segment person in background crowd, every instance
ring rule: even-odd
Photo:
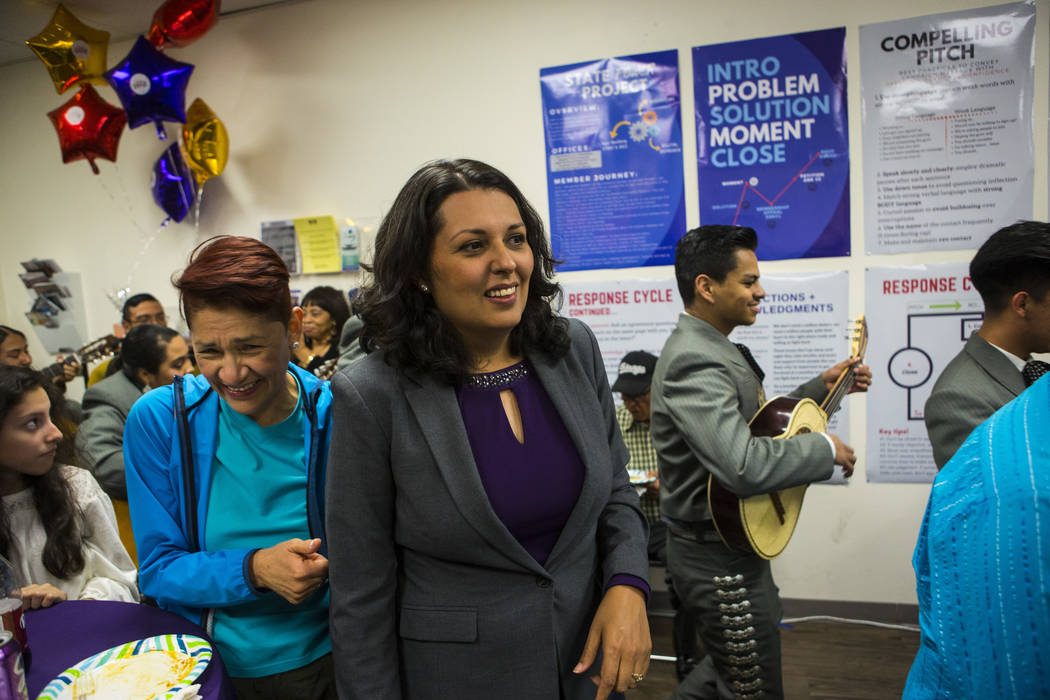
[[[905,700],[968,698],[997,698],[1020,700],[1046,697],[1050,686],[1050,528],[1050,440],[1050,376],[1044,376],[972,431],[934,480],[913,559],[920,615],[921,643],[903,694]]]
[[[984,304],[984,318],[980,329],[972,334],[959,354],[949,362],[939,376],[925,405],[924,416],[937,468],[943,467],[974,428],[1019,394],[1050,367],[1047,363],[1032,359],[1031,354],[1050,352],[1050,223],[1023,221],[997,231],[980,247],[970,265],[970,277]]]
[[[651,430],[659,461],[661,516],[668,528],[667,558],[675,589],[694,619],[707,655],[680,684],[671,698],[738,698],[742,700],[783,697],[779,631],[781,604],[769,561],[752,552],[734,551],[720,541],[707,502],[708,479],[713,475],[730,493],[745,497],[830,478],[837,463],[851,477],[856,457],[853,450],[833,435],[813,432],[780,439],[752,436],[749,423],[764,402],[763,373],[748,349],[727,339],[734,327],[754,324],[764,292],[760,284],[755,231],[747,227],[707,225],[689,231],[676,245],[675,278],[685,307],[656,364],[651,393]],[[795,390],[793,396],[822,400],[848,366],[855,365],[855,380],[849,391],[866,391],[871,379],[870,369],[853,357],[835,365]]]
[[[288,270],[273,249],[253,238],[225,236],[206,241],[193,252],[189,264],[175,282],[201,375],[185,375],[137,400],[125,424],[124,449],[127,486],[139,558],[141,590],[160,605],[206,627],[223,658],[240,699],[335,698],[329,628],[324,499],[331,402],[330,385],[291,363],[292,349],[302,331],[302,310],[291,305]]]
[[[295,362],[308,371],[315,372],[322,368],[328,377],[333,373],[339,357],[339,341],[343,327],[350,315],[350,309],[344,293],[329,286],[319,286],[309,291],[302,300],[301,305],[303,312],[303,341],[295,352]]]
[[[416,172],[402,189],[378,231],[372,279],[353,303],[364,320],[363,340],[370,354],[334,376],[335,411],[327,497],[331,556],[332,634],[340,696],[346,700],[602,699],[636,685],[646,673],[651,645],[645,607],[648,594],[645,520],[625,469],[628,457],[615,422],[615,412],[602,358],[593,334],[582,322],[555,317],[549,301],[560,292],[540,217],[504,173],[474,160],[432,162]]]
[[[354,288],[348,292],[351,311],[351,315],[343,327],[339,341],[339,359],[337,365],[338,370],[344,369],[363,357],[367,354],[359,341],[364,324],[359,314],[353,310],[353,302],[360,289]]]
[[[77,433],[75,444],[80,466],[90,470],[112,500],[122,540],[133,561],[137,560],[128,507],[124,465],[123,440],[125,421],[132,406],[145,391],[170,384],[176,376],[183,376],[192,369],[186,341],[174,330],[153,324],[142,324],[132,328],[122,342],[120,357],[114,360],[120,370],[87,389],[83,398],[84,418]]]
[[[47,607],[65,599],[98,599],[137,602],[136,569],[120,542],[115,519],[109,500],[88,471],[75,467],[55,464],[57,446],[63,435],[50,420],[50,392],[54,391],[41,374],[26,367],[0,366],[0,550],[28,584],[20,590],[25,608]]]
[[[22,332],[8,326],[0,325],[0,364],[10,366],[31,367],[33,361],[28,348],[27,338]]]
[[[616,417],[630,457],[627,467],[633,479],[648,479],[641,488],[641,506],[649,525],[648,557],[651,565],[665,567],[665,578],[674,612],[672,640],[676,658],[676,672],[680,681],[696,665],[698,652],[695,627],[688,612],[682,609],[680,601],[674,590],[670,574],[666,570],[666,525],[660,520],[659,499],[659,480],[657,476],[657,457],[650,433],[650,390],[657,357],[645,351],[633,351],[626,354],[619,364],[617,377],[611,390],[620,393],[624,404],[617,408]]]
[[[74,440],[83,414],[80,404],[65,398],[65,380],[75,377],[80,365],[75,362],[60,362],[48,374],[57,391],[52,393],[50,418],[60,430],[63,436],[59,443],[56,461],[62,464],[78,465],[74,447]],[[34,364],[28,348],[27,338],[22,332],[8,326],[0,325],[0,365],[29,368]]]
[[[141,293],[129,297],[123,305],[121,324],[125,333],[135,326],[147,323],[162,326],[167,326],[166,314],[162,306],[155,297],[147,293]],[[91,386],[117,371],[116,366],[110,367],[113,357],[102,362],[91,371],[87,383]]]
[[[33,363],[29,352],[27,338],[21,331],[5,325],[0,325],[0,364],[15,366],[30,367]],[[67,360],[59,359],[55,366],[55,371],[46,373],[60,389],[64,393],[66,383],[77,376],[80,366],[73,357]]]

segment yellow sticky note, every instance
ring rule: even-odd
[[[337,272],[342,272],[339,230],[333,216],[328,216],[297,218],[293,220],[300,248],[303,274]]]

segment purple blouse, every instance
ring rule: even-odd
[[[585,475],[585,466],[556,408],[530,365],[524,361],[495,372],[476,374],[457,390],[458,403],[482,483],[496,514],[515,538],[538,563],[545,564],[580,495]],[[524,442],[519,444],[508,421],[500,396],[501,391],[512,390],[517,402],[522,422]],[[627,574],[618,574],[610,580],[609,585],[627,584],[640,588],[648,598],[649,590],[643,580]]]

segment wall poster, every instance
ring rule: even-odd
[[[860,32],[864,137],[864,185],[866,248],[869,254],[976,248],[995,231],[1020,219],[1032,219],[1034,170],[1032,113],[1033,109],[1035,6],[1024,2],[862,26]]]
[[[766,295],[755,324],[736,328],[730,336],[731,341],[746,343],[766,375],[764,385],[768,397],[787,393],[829,367],[846,358],[850,345],[848,334],[848,274],[844,271],[763,275],[762,282]],[[581,319],[593,329],[600,347],[610,384],[615,381],[620,361],[631,350],[645,350],[658,356],[682,312],[682,303],[674,278],[561,283],[565,294],[561,314]],[[849,442],[848,409],[851,399],[847,397],[829,423],[829,430]]]
[[[749,226],[759,234],[758,259],[763,260],[850,255],[850,220],[845,28],[695,47],[692,51],[697,132],[700,223]]]
[[[619,268],[673,264],[675,244],[685,232],[684,194],[677,50],[672,50],[540,69],[544,125],[552,247],[561,271],[604,268]]]
[[[962,349],[969,337],[980,328],[983,318],[983,304],[968,275],[968,262],[929,265],[868,268],[866,275],[867,318],[870,332],[868,363],[872,367],[873,381],[868,393],[867,444],[867,475],[870,482],[932,482],[936,470],[924,420],[924,406],[941,371]]]

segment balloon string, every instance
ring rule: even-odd
[[[119,165],[115,165],[116,175],[116,181],[119,185],[119,192],[116,194],[111,190],[107,182],[107,178],[103,177],[98,179],[104,190],[116,207],[123,212],[134,228],[138,231],[140,239],[145,239],[150,235],[143,228],[134,215],[134,209],[127,191],[120,176],[120,172]]]
[[[195,233],[199,239],[200,233],[200,217],[203,195],[203,190],[204,182],[197,186],[195,201],[194,224],[195,222]]]
[[[151,234],[145,230],[134,215],[134,210],[120,174],[119,165],[115,164],[116,180],[119,186],[119,196],[111,190],[106,177],[99,177],[98,181],[117,209],[123,212],[131,224],[138,233],[142,246],[140,253],[132,265],[127,278],[126,287],[130,288],[135,274],[141,263],[146,251],[166,224],[166,222]]]
[[[168,217],[161,223],[153,234],[149,236],[142,246],[128,274],[128,288],[132,287],[132,282],[138,269],[145,257],[147,251],[159,234],[170,222],[172,218]]]

